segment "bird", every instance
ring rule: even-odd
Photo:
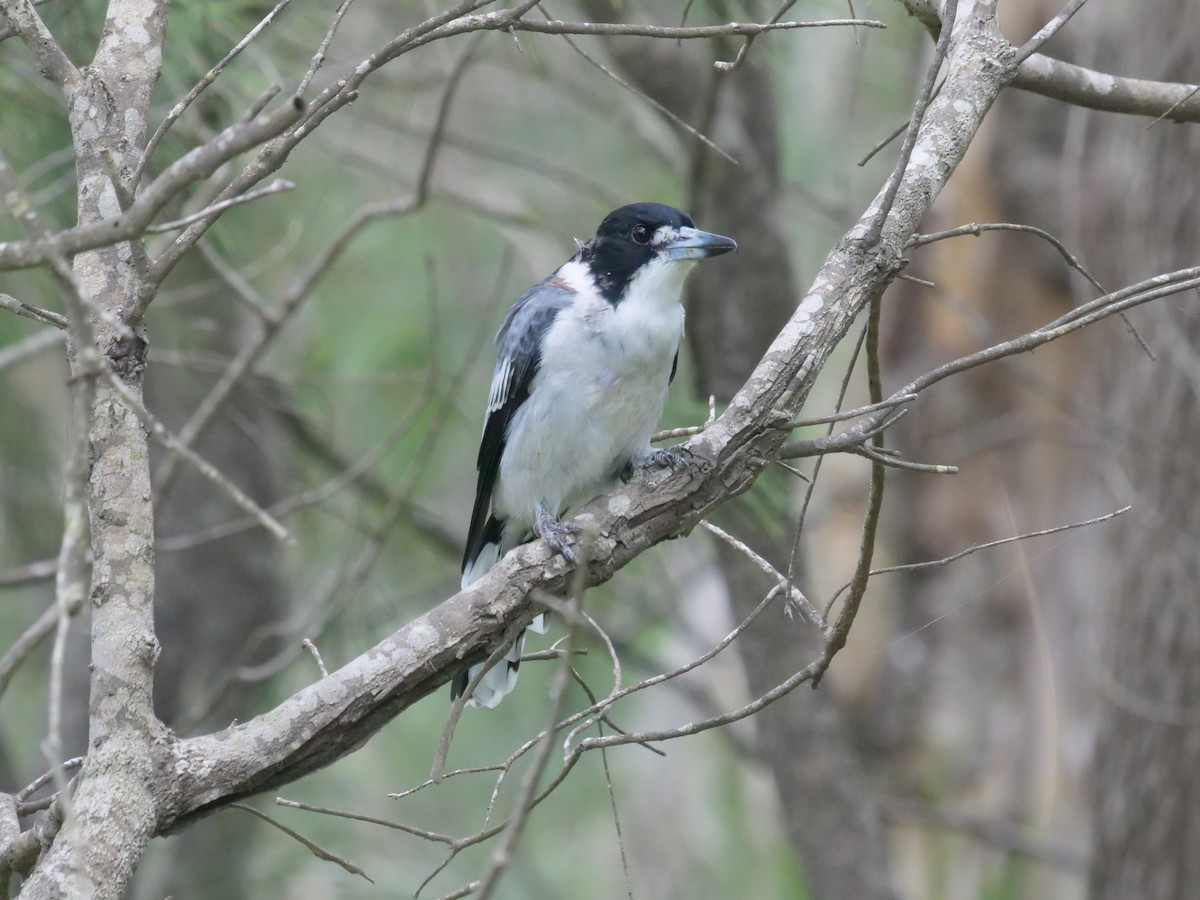
[[[605,217],[592,239],[577,243],[577,254],[514,302],[494,338],[498,348],[477,462],[477,488],[462,564],[461,588],[467,589],[511,549],[536,537],[573,564],[577,561],[570,537],[580,529],[562,516],[612,488],[641,468],[686,465],[678,450],[652,448],[650,443],[676,372],[684,323],[683,282],[699,260],[738,249],[734,239],[698,229],[689,214],[655,201],[622,206]],[[514,688],[526,634],[522,631],[504,658],[484,674],[467,701],[471,706],[493,708]],[[452,680],[452,699],[459,698],[484,663],[475,663]],[[546,626],[543,613],[527,626],[543,634]]]

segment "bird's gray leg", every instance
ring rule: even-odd
[[[562,556],[569,562],[574,564],[578,561],[576,555],[568,542],[570,536],[576,534],[581,530],[581,526],[568,522],[562,522],[552,514],[543,502],[539,502],[536,509],[533,530],[536,535],[546,542],[551,549]]]

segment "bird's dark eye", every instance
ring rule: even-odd
[[[639,244],[646,244],[649,242],[651,235],[650,229],[644,224],[639,223],[632,229],[631,236],[634,241]]]

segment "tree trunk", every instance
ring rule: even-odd
[[[1089,890],[1096,900],[1178,900],[1200,896],[1200,595],[1200,470],[1193,450],[1200,444],[1200,401],[1195,374],[1200,370],[1200,322],[1193,293],[1153,309],[1134,320],[1159,359],[1152,363],[1122,332],[1113,333],[1116,355],[1102,361],[1098,375],[1109,383],[1111,418],[1124,424],[1111,463],[1127,481],[1134,509],[1121,525],[1110,550],[1119,567],[1106,607],[1096,681],[1104,701],[1092,781],[1094,851]],[[1088,221],[1089,256],[1107,261],[1106,277],[1129,280],[1196,263],[1200,193],[1196,178],[1200,134],[1195,127],[1158,125],[1147,131],[1143,125],[1091,117],[1084,184],[1102,188],[1101,207]],[[1157,0],[1090,20],[1097,29],[1096,45],[1116,69],[1159,78],[1194,78],[1194,37],[1200,27],[1200,7]]]

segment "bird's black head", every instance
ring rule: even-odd
[[[690,262],[736,249],[737,245],[732,239],[698,230],[690,216],[675,208],[660,203],[644,202],[624,206],[610,213],[601,224],[594,238],[583,245],[578,258],[589,266],[600,290],[607,300],[615,305],[624,297],[637,272],[652,263]]]

